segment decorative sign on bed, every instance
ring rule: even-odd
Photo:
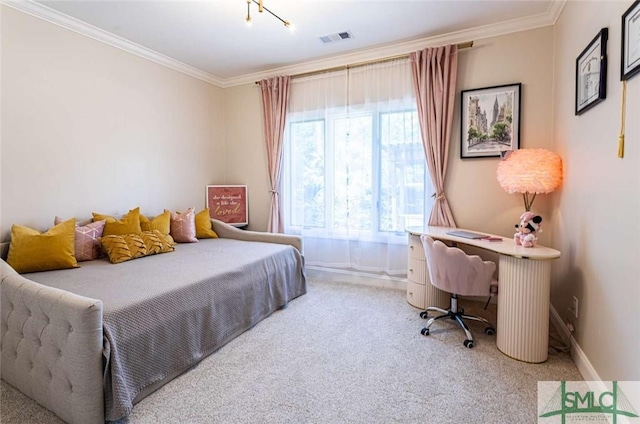
[[[238,226],[243,226],[248,225],[248,210],[247,185],[206,185],[206,202],[211,218],[217,219],[231,225]]]

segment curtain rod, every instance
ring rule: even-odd
[[[377,59],[339,66],[312,71],[291,75],[292,79],[304,77],[318,74],[361,67],[366,65],[378,63],[382,63],[395,60],[409,57],[409,54],[403,54],[401,55],[393,56],[381,59]],[[465,49],[473,47],[474,43],[473,41],[466,42],[457,44],[457,49]],[[260,84],[260,81],[255,81],[255,84]]]

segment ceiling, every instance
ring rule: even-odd
[[[8,1],[9,5],[146,57],[221,86],[227,86],[245,82],[263,75],[299,70],[307,71],[337,64],[353,63],[354,59],[369,59],[404,53],[431,45],[466,41],[510,32],[553,24],[566,0],[367,0],[264,0],[265,6],[295,26],[292,32],[277,19],[266,12],[259,14],[256,4],[251,5],[252,25],[246,26],[247,0],[174,1],[160,0],[132,1],[111,0],[37,1],[25,0],[16,2]],[[354,38],[323,44],[318,37],[348,30]]]

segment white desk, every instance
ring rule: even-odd
[[[560,251],[539,245],[530,249],[516,245],[512,238],[504,238],[498,243],[452,236],[445,233],[456,228],[430,226],[422,228],[409,228],[409,267],[407,300],[415,306],[422,308],[433,305],[441,305],[446,298],[445,305],[448,309],[448,296],[431,285],[426,268],[419,261],[424,261],[424,252],[419,238],[423,233],[435,239],[473,246],[499,254],[499,281],[497,319],[496,327],[497,333],[496,343],[499,350],[506,355],[518,360],[531,363],[540,363],[547,360],[548,354],[550,279],[551,261],[560,257]],[[424,278],[424,299],[415,296],[416,289]],[[479,232],[475,229],[466,231]]]

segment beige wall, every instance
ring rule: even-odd
[[[605,380],[640,380],[640,331],[637,326],[640,321],[640,109],[640,75],[628,81],[625,159],[617,159],[617,138],[620,127],[621,89],[620,74],[621,16],[632,2],[568,2],[555,26],[554,59],[555,86],[553,99],[555,148],[565,161],[565,180],[563,188],[554,198],[554,246],[563,252],[553,269],[552,302],[563,318],[571,316],[567,310],[574,294],[579,300],[579,317],[575,323],[575,338],[600,377]],[[609,28],[607,95],[606,100],[579,116],[574,116],[575,84],[575,59],[603,27]]]
[[[456,107],[449,163],[447,191],[458,226],[511,236],[523,207],[521,196],[508,194],[501,189],[495,177],[498,159],[460,159],[460,136],[459,95],[461,90],[518,82],[522,83],[521,148],[549,148],[563,156],[565,183],[555,194],[538,196],[532,209],[544,216],[542,242],[560,250],[563,256],[553,266],[552,303],[564,322],[568,320],[572,296],[576,294],[580,303],[580,319],[572,321],[576,328],[575,338],[594,369],[589,371],[603,379],[640,380],[640,361],[636,358],[640,348],[640,332],[630,327],[640,321],[640,283],[640,135],[638,115],[640,99],[640,75],[629,82],[627,97],[627,142],[625,159],[616,158],[621,93],[619,80],[620,16],[629,5],[625,2],[568,2],[556,26],[544,28],[476,41],[472,49],[460,51]],[[268,205],[266,155],[262,144],[259,90],[252,84],[225,90],[226,107],[230,117],[226,125],[228,158],[226,172],[229,182],[250,184],[252,228],[266,230]],[[607,100],[582,116],[574,117],[575,59],[600,28],[606,26],[610,28],[608,95]]]
[[[141,205],[144,214],[157,214],[164,208],[180,209],[204,205],[204,185],[211,183],[245,184],[249,186],[250,229],[266,230],[270,196],[265,149],[263,143],[259,88],[252,83],[224,90],[3,6],[2,21],[1,235],[4,240],[12,222],[44,229],[52,224],[53,215],[87,217],[94,210],[111,214]],[[552,303],[564,320],[573,294],[580,300],[580,317],[576,322],[576,340],[602,379],[640,380],[640,335],[629,323],[639,323],[640,221],[640,75],[629,82],[627,97],[627,142],[625,159],[616,158],[621,92],[619,80],[620,16],[630,4],[626,2],[568,2],[556,26],[476,41],[474,48],[460,52],[456,111],[449,164],[447,191],[458,226],[510,236],[523,206],[520,196],[504,193],[495,180],[496,159],[460,160],[459,94],[461,90],[519,82],[523,83],[522,100],[521,147],[548,147],[563,156],[565,172],[563,187],[554,194],[537,198],[533,208],[545,217],[542,242],[563,251],[553,270]],[[575,58],[601,27],[610,27],[608,99],[580,117],[574,116]]]
[[[521,147],[551,147],[552,141],[551,121],[552,59],[552,46],[553,28],[545,28],[476,41],[474,48],[460,51],[456,101],[456,108],[449,165],[447,191],[458,225],[511,237],[523,207],[521,196],[507,194],[499,185],[495,176],[498,159],[494,158],[460,160],[460,127],[459,104],[460,90],[522,82],[522,99]],[[227,157],[226,177],[229,183],[248,183],[250,188],[250,225],[253,229],[266,230],[269,204],[266,153],[263,143],[260,98],[260,90],[253,84],[225,89],[225,106],[229,118],[226,123]],[[549,216],[548,200],[542,196],[534,203],[534,209],[541,213],[545,218]],[[550,226],[543,234],[543,243],[551,232]]]
[[[44,230],[51,226],[54,216],[88,218],[93,210],[108,213],[123,213],[139,205],[143,214],[156,215],[166,208],[182,210],[190,206],[204,207],[205,184],[224,181],[224,114],[222,89],[2,5],[2,78],[1,155],[2,207],[0,237],[5,240],[13,222]]]
[[[458,226],[512,237],[524,207],[521,195],[505,193],[496,180],[496,170],[500,159],[494,158],[472,159],[460,159],[460,92],[464,90],[522,82],[521,101],[521,119],[520,148],[552,148],[552,114],[550,106],[552,91],[552,52],[553,32],[552,26],[476,41],[473,48],[460,51],[459,56],[456,105],[451,143],[446,191]],[[540,237],[540,242],[546,245],[553,228],[545,224],[549,217],[549,197],[542,195],[536,199],[532,209],[543,217],[543,232]]]
[[[258,85],[252,83],[225,89],[225,107],[227,118],[225,124],[227,158],[225,164],[225,184],[248,184],[249,212],[249,228],[253,230],[266,231],[268,223],[268,213],[270,205],[270,189],[266,150],[263,134],[261,98],[260,89]]]

